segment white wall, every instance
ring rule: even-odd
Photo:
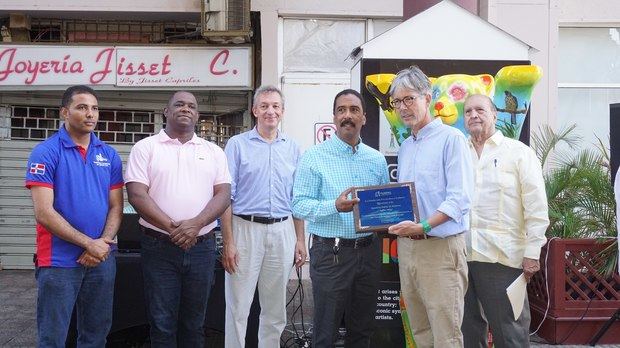
[[[605,74],[604,78],[589,77],[584,71],[585,76],[575,84],[572,77],[558,80],[561,87],[559,93],[559,125],[577,124],[579,133],[584,139],[583,146],[594,146],[600,139],[605,146],[609,146],[609,103],[620,103],[620,80],[617,80],[617,74]],[[574,0],[558,0],[558,24],[560,28],[577,28],[565,30],[583,30],[579,28],[620,28],[620,0],[590,0],[586,1]],[[613,60],[620,56],[620,44],[614,49],[611,45],[605,55],[604,59],[600,59],[601,69],[607,67],[614,69]],[[583,64],[587,64],[592,59],[586,59]],[[563,47],[559,47],[558,52],[562,51]],[[585,50],[588,44],[584,43]],[[588,72],[593,67],[588,67]],[[562,59],[559,53],[558,58]]]
[[[530,53],[530,59],[532,63],[541,66],[543,70],[543,76],[534,91],[532,101],[530,125],[532,131],[537,129],[540,124],[554,124],[557,111],[557,75],[555,59],[557,43],[557,10],[555,6],[556,0],[481,0],[481,16],[491,23],[516,37],[533,47]]]
[[[315,123],[332,123],[333,119],[333,114],[332,109],[334,96],[343,89],[349,88],[350,79],[348,74],[333,75],[329,77],[323,74],[313,78],[308,76],[298,77],[285,77],[282,86],[283,92],[287,98],[285,112],[281,126],[282,130],[296,141],[303,151],[315,144]]]
[[[402,0],[387,0],[383,1],[367,0],[312,1],[300,0],[253,0],[252,11],[261,11],[261,84],[269,84],[281,87],[286,97],[285,115],[281,126],[282,130],[295,139],[304,150],[314,144],[314,124],[320,122],[331,122],[333,116],[331,108],[334,95],[341,90],[350,87],[350,74],[334,73],[283,72],[283,42],[284,38],[282,18],[309,19],[363,20],[371,18],[394,19],[400,20],[402,16]],[[373,30],[383,30],[387,28],[376,28],[368,21],[366,30],[368,35],[373,36]],[[343,66],[347,65],[343,60]]]
[[[572,24],[590,26],[606,26],[609,24],[618,25],[620,21],[620,1],[616,0],[558,0],[558,20],[561,26]]]
[[[514,35],[537,49],[531,53],[530,58],[533,63],[539,65],[543,68],[544,75],[536,89],[533,97],[531,126],[533,131],[539,124],[548,123],[555,128],[566,124],[574,119],[567,120],[562,114],[566,107],[565,103],[560,105],[558,89],[558,63],[561,58],[558,53],[559,47],[558,33],[560,27],[620,27],[620,1],[614,0],[480,0],[480,15],[490,22]],[[600,122],[591,122],[585,119],[578,125],[582,134],[596,134],[600,136],[606,141],[608,132],[608,120],[597,120]],[[569,91],[562,94],[564,96],[571,95]],[[588,46],[585,42],[584,48]]]
[[[278,17],[317,18],[401,18],[403,9],[402,0],[385,0],[381,1],[369,0],[320,0],[316,1],[298,0],[252,0],[251,5],[252,11],[261,11],[261,34],[262,44],[261,61],[262,67],[261,84],[267,84],[280,85],[281,81],[281,46],[275,38],[282,39],[278,34]]]

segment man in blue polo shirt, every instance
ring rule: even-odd
[[[112,306],[115,272],[116,268],[111,246],[121,222],[123,202],[122,189],[123,184],[121,159],[113,148],[99,140],[93,133],[98,120],[98,102],[94,91],[86,86],[72,86],[64,92],[60,112],[64,123],[57,133],[34,148],[29,159],[26,174],[26,185],[31,191],[37,227],[36,277],[38,286],[37,315],[39,347],[64,347],[73,308],[77,306],[78,347],[104,347],[112,319]]]

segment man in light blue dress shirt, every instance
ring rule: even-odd
[[[249,131],[233,137],[227,143],[225,150],[231,176],[231,207],[222,216],[222,231],[224,243],[222,262],[225,271],[226,324],[225,347],[245,347],[245,336],[250,308],[257,285],[261,309],[258,341],[259,347],[278,347],[286,322],[286,289],[293,265],[301,268],[306,258],[306,249],[304,239],[304,221],[291,218],[291,210],[293,178],[300,155],[299,146],[277,129],[284,112],[284,98],[281,91],[273,86],[262,86],[255,93],[252,111],[257,121],[256,127]]]
[[[380,277],[381,257],[380,243],[375,235],[367,233],[359,234],[355,232],[352,210],[358,200],[349,198],[351,187],[387,184],[389,180],[386,160],[382,154],[361,142],[360,135],[361,128],[366,122],[363,99],[357,91],[348,89],[337,94],[334,100],[333,121],[337,129],[336,135],[324,142],[309,149],[302,157],[294,183],[293,213],[297,217],[308,221],[308,230],[313,236],[310,252],[310,274],[313,286],[314,311],[312,347],[333,347],[339,325],[344,312],[346,330],[345,347],[368,347],[374,327],[374,314],[376,309],[377,289]]]
[[[433,120],[429,108],[431,101],[431,85],[427,76],[417,66],[398,72],[390,87],[391,104],[404,122],[412,131],[412,135],[401,144],[398,156],[398,182],[415,182],[419,212],[418,222],[404,221],[389,228],[389,232],[398,236],[399,271],[402,295],[404,299],[414,338],[418,347],[463,347],[463,337],[460,329],[463,317],[464,296],[467,288],[467,278],[466,247],[464,233],[468,230],[470,202],[473,188],[473,172],[471,158],[465,136],[457,129],[443,124],[439,118]]]

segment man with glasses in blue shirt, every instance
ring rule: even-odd
[[[336,135],[324,142],[309,149],[302,157],[295,180],[293,206],[294,215],[308,221],[308,229],[312,235],[312,246],[310,250],[310,274],[313,286],[314,314],[312,343],[314,347],[332,347],[344,312],[346,329],[345,346],[350,347],[368,347],[374,328],[374,314],[376,309],[377,291],[380,276],[381,254],[379,239],[371,233],[355,234],[352,210],[358,200],[349,197],[353,187],[388,184],[389,180],[386,160],[382,154],[362,143],[360,136],[361,128],[366,122],[364,101],[356,90],[346,89],[336,95],[333,106],[333,121],[337,130]]]
[[[293,264],[300,268],[307,258],[304,237],[304,221],[297,219],[290,219],[292,198],[293,178],[300,154],[298,145],[278,129],[284,113],[284,98],[281,91],[273,86],[262,86],[255,91],[252,112],[257,121],[256,127],[249,131],[233,137],[228,141],[225,150],[231,176],[231,204],[222,217],[222,229],[224,244],[222,263],[227,272],[225,276],[226,306],[226,333],[225,344],[227,348],[244,347],[249,311],[257,285],[261,310],[258,339],[259,347],[277,347],[286,323],[286,291]]]
[[[402,293],[409,317],[414,338],[418,347],[463,347],[463,336],[460,329],[463,318],[464,297],[467,286],[466,244],[464,234],[469,228],[469,214],[471,195],[473,188],[473,169],[466,138],[458,129],[443,124],[440,118],[433,120],[429,108],[431,101],[431,85],[427,76],[416,66],[399,72],[390,86],[391,104],[405,124],[411,129],[412,135],[401,144],[398,156],[398,182],[415,182],[419,212],[418,222],[404,221],[389,228],[389,233],[399,236],[398,241],[399,271]]]

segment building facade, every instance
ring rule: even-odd
[[[34,219],[29,193],[23,186],[24,167],[31,148],[59,128],[58,106],[61,93],[68,84],[89,80],[92,74],[101,71],[102,58],[96,56],[109,54],[115,64],[108,74],[109,82],[93,84],[101,94],[101,121],[96,132],[126,157],[132,144],[162,128],[162,109],[172,91],[186,89],[195,93],[200,104],[201,120],[197,132],[223,146],[227,138],[252,126],[250,111],[252,90],[261,84],[273,84],[282,88],[286,97],[286,109],[282,129],[297,140],[304,149],[322,140],[321,125],[331,123],[333,97],[338,90],[351,87],[351,69],[355,62],[348,58],[353,49],[389,30],[438,1],[367,0],[317,1],[263,0],[179,1],[149,0],[90,2],[19,0],[4,0],[0,5],[0,153],[0,264],[5,268],[31,268],[35,242]],[[585,137],[595,133],[606,142],[609,132],[609,103],[620,103],[620,4],[613,0],[580,1],[576,0],[464,0],[455,1],[480,17],[530,46],[529,60],[543,68],[543,77],[536,88],[532,103],[530,124],[531,130],[548,123],[555,127],[576,122]],[[235,26],[245,12],[249,13],[251,36]],[[70,79],[79,75],[70,72],[76,60],[81,60],[86,80]],[[68,80],[51,78],[53,68],[67,71]],[[166,70],[172,58],[176,67],[184,67],[183,72]],[[442,23],[439,18],[437,24],[459,30],[459,23]],[[490,50],[494,47],[476,47],[476,38],[472,37],[472,49]],[[428,28],[428,35],[433,36],[433,28]],[[219,36],[212,32],[229,31]],[[140,63],[148,64],[140,71]],[[158,64],[151,72],[151,64]]]

